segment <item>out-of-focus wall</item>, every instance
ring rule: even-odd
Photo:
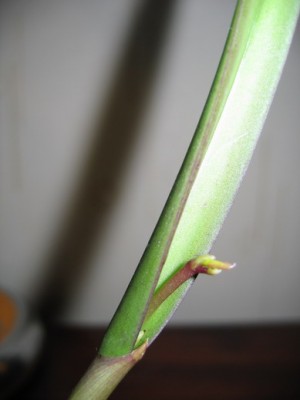
[[[82,323],[106,323],[111,317],[133,273],[166,199],[196,125],[216,69],[234,9],[234,1],[210,1],[188,0],[169,1],[109,0],[26,0],[1,1],[0,22],[0,285],[19,293],[34,303],[52,294],[58,298],[67,293],[68,300],[59,315],[65,320]],[[204,323],[294,321],[300,319],[300,266],[299,257],[300,217],[299,152],[300,144],[299,127],[300,61],[299,40],[294,40],[279,88],[251,165],[223,228],[212,250],[219,258],[238,262],[238,269],[215,278],[200,277],[172,320],[177,323]]]

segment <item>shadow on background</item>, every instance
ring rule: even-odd
[[[128,38],[121,61],[108,96],[105,110],[101,120],[95,122],[93,138],[88,156],[79,179],[78,186],[69,208],[69,212],[47,259],[46,272],[44,279],[40,286],[36,301],[37,310],[44,319],[49,319],[53,315],[57,315],[65,307],[87,266],[93,249],[98,242],[110,212],[118,195],[119,184],[122,179],[122,174],[131,155],[132,146],[139,131],[139,124],[144,115],[158,65],[172,9],[175,4],[175,0],[146,0],[140,7]]]

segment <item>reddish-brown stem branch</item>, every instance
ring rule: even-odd
[[[215,275],[219,273],[223,270],[227,270],[233,268],[235,264],[226,263],[216,260],[215,260],[213,256],[208,255],[206,256],[201,256],[189,261],[178,271],[165,282],[162,286],[158,288],[153,297],[150,303],[147,314],[145,319],[148,319],[170,295],[186,281],[191,278],[196,277],[200,273],[211,275]]]

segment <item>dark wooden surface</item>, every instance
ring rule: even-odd
[[[160,400],[219,399],[273,399],[300,399],[300,325],[284,325],[286,326],[190,328],[166,329],[149,349],[144,358],[128,375],[111,397],[112,400],[124,399],[139,400],[156,399]],[[104,333],[103,329],[55,326],[49,328],[45,348],[37,369],[29,382],[19,391],[14,399],[51,400],[67,399],[70,392],[93,358],[100,339]]]

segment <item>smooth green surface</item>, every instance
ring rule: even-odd
[[[145,331],[141,341],[148,339],[152,341],[169,318],[191,283],[191,280],[177,289],[149,319],[143,324],[148,305],[156,286],[161,284],[179,268],[196,255],[207,253],[221,226],[250,159],[274,94],[286,57],[299,11],[300,0],[246,0],[238,2],[230,32],[211,92],[185,160],[165,207],[136,272],[114,317],[104,338],[100,351],[104,356],[118,356],[130,353],[136,344],[137,337],[141,329]]]
[[[70,400],[106,400],[110,395],[118,384],[130,370],[143,356],[146,350],[147,344],[144,345],[125,356],[114,358],[109,358],[97,357],[91,365],[88,370],[70,396]]]

